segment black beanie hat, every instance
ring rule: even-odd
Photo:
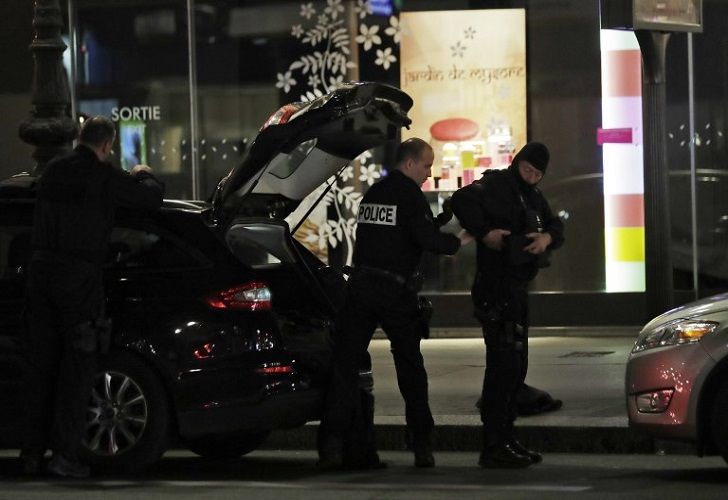
[[[539,142],[529,142],[515,155],[513,162],[516,166],[519,160],[524,160],[529,162],[537,169],[544,173],[545,173],[549,162],[550,156],[548,149],[545,145]]]

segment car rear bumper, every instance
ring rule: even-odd
[[[628,360],[625,380],[626,384],[627,406],[630,426],[638,430],[659,438],[695,441],[697,437],[697,399],[706,374],[714,363],[700,344],[692,344],[653,349],[644,352],[632,354]],[[640,412],[638,408],[637,397],[642,394],[668,389],[673,391],[668,407],[663,411],[655,413]]]
[[[185,438],[207,435],[217,435],[238,432],[258,432],[295,427],[320,418],[323,405],[324,391],[318,387],[284,393],[280,392],[255,403],[234,403],[223,406],[212,405],[180,412],[178,416],[180,435]]]

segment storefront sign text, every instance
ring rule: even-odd
[[[113,121],[120,121],[118,120],[127,121],[131,120],[152,121],[156,121],[161,119],[161,106],[135,106],[133,107],[112,108],[111,115]]]
[[[453,64],[449,69],[445,70],[428,65],[426,70],[418,70],[412,71],[405,68],[405,85],[409,83],[425,81],[430,81],[441,82],[447,80],[475,80],[487,84],[497,80],[525,77],[525,67],[483,68],[463,68]]]

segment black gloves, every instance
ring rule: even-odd
[[[448,223],[452,219],[453,215],[452,204],[451,197],[447,197],[443,202],[442,208],[442,212],[436,216],[438,225],[442,226]]]

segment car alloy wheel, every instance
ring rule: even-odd
[[[131,378],[123,373],[111,371],[103,371],[96,376],[88,409],[89,417],[84,444],[92,453],[102,456],[113,456],[121,454],[134,447],[144,433],[148,422],[148,402],[143,392],[137,383]]]
[[[171,432],[172,415],[168,397],[160,378],[151,365],[140,356],[130,351],[117,351],[100,358],[99,368],[90,395],[86,425],[86,432],[81,450],[82,460],[88,462],[95,470],[134,473],[144,471],[160,459],[166,449]]]

